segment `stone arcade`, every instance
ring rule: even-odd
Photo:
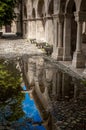
[[[51,46],[53,46],[53,51],[51,55],[52,56],[46,57],[40,56],[36,57],[24,58],[22,59],[21,63],[25,78],[26,78],[28,83],[29,83],[30,87],[35,89],[36,93],[43,105],[45,109],[49,109],[51,102],[53,101],[55,102],[59,100],[67,100],[72,99],[76,100],[81,94],[82,87],[84,89],[85,89],[80,81],[81,80],[85,80],[86,78],[86,65],[85,67],[86,61],[86,0],[26,0],[22,1],[22,24],[23,28],[21,29],[20,30],[20,25],[18,21],[17,20],[17,25],[18,29],[17,32],[21,32],[22,29],[23,36],[24,38],[38,42],[36,41],[47,43]],[[55,128],[52,127],[52,129],[59,129],[59,127]],[[71,127],[67,130],[72,130],[72,127]],[[47,129],[51,130],[51,127]],[[73,81],[77,80],[77,82]],[[59,126],[58,124],[57,122],[57,126]],[[81,129],[79,130],[83,130],[85,129]],[[73,130],[75,130],[74,127]],[[70,125],[71,126],[71,122]]]
[[[86,45],[85,43],[86,41],[84,40],[86,36],[86,4],[85,0],[24,0],[26,1],[22,1],[22,23],[23,27],[24,28],[20,29],[19,17],[17,23],[17,32],[21,32],[22,29],[23,37],[24,37],[28,39],[35,39],[41,42],[45,42],[51,45],[53,45],[53,49],[52,58],[59,61],[71,61],[71,66],[75,68],[84,68],[85,70],[85,54]]]

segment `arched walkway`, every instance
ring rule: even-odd
[[[77,22],[77,36],[76,45],[76,49],[73,56],[72,66],[78,68],[84,68],[85,66],[85,58],[82,47],[83,46],[82,39],[82,31],[83,27],[82,29],[83,25],[83,24],[86,20],[86,10],[84,6],[86,5],[86,1],[82,0],[80,6],[80,10],[75,12],[75,19]]]
[[[63,55],[63,59],[66,60],[72,60],[74,52],[76,48],[76,41],[77,27],[77,23],[75,22],[75,18],[74,13],[76,10],[76,4],[74,0],[68,0],[66,4],[65,11],[64,26],[64,43],[63,47],[64,45]]]
[[[71,1],[70,0],[67,6],[67,9],[66,10],[69,15],[72,15],[70,16],[71,20],[71,25],[70,29],[71,27],[70,31],[71,35],[69,36],[71,36],[70,47],[70,51],[71,57],[73,60],[73,55],[76,49],[76,42],[77,28],[77,24],[75,20],[74,12],[76,11],[76,6],[74,0]]]

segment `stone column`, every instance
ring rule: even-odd
[[[70,80],[71,82],[69,75],[64,73],[62,75],[62,96],[63,100],[64,98],[68,99],[69,97],[70,85]]]
[[[65,14],[64,17],[64,33],[63,46],[63,60],[66,61],[70,61],[71,59],[71,49],[70,51],[71,45],[71,14]]]
[[[29,19],[27,22],[27,39],[31,38],[30,37],[29,32],[30,31],[29,28]]]
[[[56,98],[57,88],[57,82],[58,76],[57,75],[58,73],[56,69],[54,70],[53,79],[53,85],[52,89],[52,93]]]
[[[76,99],[79,95],[79,91],[78,87],[80,87],[76,84],[75,83],[74,90],[74,99]]]
[[[63,15],[62,14],[58,14],[58,19],[57,17],[58,23],[58,41],[57,54],[57,60],[63,60]]]
[[[48,42],[48,20],[45,16],[45,41]]]
[[[58,40],[58,28],[57,15],[53,15],[54,27],[54,42],[53,49],[52,58],[56,59],[57,61],[57,52]]]
[[[57,100],[60,99],[62,95],[61,96],[62,84],[62,74],[59,70],[58,72],[58,76],[57,83]]]
[[[83,24],[80,14],[76,13],[75,14],[75,19],[77,22],[77,37],[76,46],[76,50],[73,56],[72,66],[76,68],[84,68],[85,66],[85,58],[82,52],[82,24]]]

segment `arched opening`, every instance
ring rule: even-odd
[[[25,4],[24,7],[24,18],[27,18],[27,9]]]
[[[59,4],[60,4],[60,10],[63,14],[65,12],[65,8],[66,0],[61,0]]]
[[[35,18],[36,16],[35,9],[33,7],[32,14],[32,18]]]
[[[54,11],[54,2],[55,1],[51,0],[49,4],[48,10],[48,14],[52,15]]]
[[[80,9],[82,11],[86,11],[86,0],[82,0],[81,2]]]
[[[76,44],[77,30],[77,24],[75,20],[74,12],[76,12],[76,6],[74,0],[70,0],[68,3],[67,8],[67,10],[66,10],[70,18],[71,23],[69,24],[71,25],[70,30],[70,37],[71,35],[70,40],[70,45],[71,43],[70,47],[70,51],[72,59],[73,59],[73,55],[76,49]]]
[[[38,5],[38,10],[37,10],[38,12],[38,16],[43,17],[45,12],[45,9],[44,0],[39,0]]]

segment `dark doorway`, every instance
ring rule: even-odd
[[[6,25],[5,28],[5,32],[11,32],[11,25]]]

